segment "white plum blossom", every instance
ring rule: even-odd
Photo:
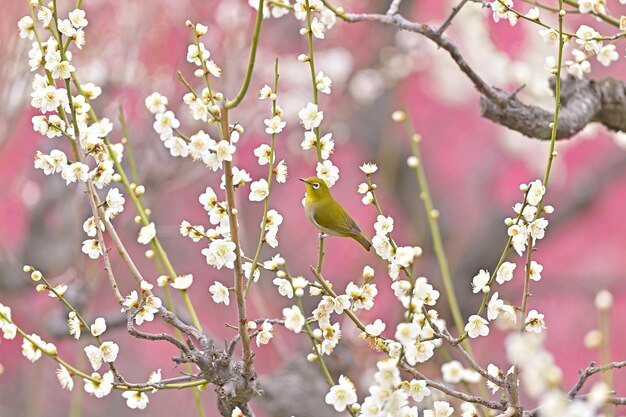
[[[546,327],[543,314],[538,313],[538,311],[533,309],[528,314],[525,320],[525,329],[530,332],[541,333]]]
[[[355,386],[348,378],[342,375],[339,378],[338,384],[332,387],[325,397],[326,404],[332,405],[338,413],[345,410],[348,406],[357,402],[357,398]]]
[[[425,397],[430,395],[431,393],[430,389],[426,386],[426,381],[413,379],[407,383],[403,383],[402,387],[413,400],[417,402],[422,402]]]
[[[165,113],[167,109],[167,97],[164,96],[156,92],[155,92],[146,97],[144,102],[149,112],[153,114]]]
[[[214,266],[218,269],[220,269],[225,266],[231,270],[234,266],[234,262],[236,258],[235,251],[236,246],[234,242],[226,239],[216,239],[210,243],[209,248],[204,248],[201,252],[206,258],[208,264]]]
[[[189,63],[193,63],[198,66],[202,65],[202,61],[209,59],[211,53],[207,50],[202,42],[198,42],[198,46],[194,44],[188,45],[187,56],[187,60]]]
[[[424,410],[423,417],[447,417],[451,416],[454,411],[454,408],[450,406],[449,402],[441,401],[434,401],[433,406],[434,410]]]
[[[473,293],[478,293],[482,291],[487,287],[490,277],[489,272],[485,270],[481,269],[477,275],[473,277],[472,283]]]
[[[95,319],[94,324],[91,325],[90,329],[93,336],[99,336],[103,334],[106,330],[107,328],[105,319],[103,317],[99,317]]]
[[[86,164],[79,162],[75,162],[64,166],[61,172],[61,175],[64,180],[66,180],[66,184],[68,184],[79,181],[82,182],[86,182],[88,178],[88,172],[89,168]]]
[[[270,98],[273,92],[270,86],[266,84],[259,90],[259,99],[262,100]]]
[[[62,364],[55,372],[57,378],[62,388],[67,390],[72,391],[74,383],[72,376],[67,369]]]
[[[381,333],[385,330],[386,326],[386,324],[379,319],[377,319],[371,324],[369,324],[365,326],[365,330],[367,334],[371,335],[376,337],[381,335]]]
[[[273,159],[274,155],[270,146],[266,144],[262,144],[254,150],[254,154],[258,159],[258,164],[262,166],[267,165],[270,161],[270,159]]]
[[[305,323],[305,319],[298,307],[294,305],[290,308],[284,308],[282,311],[283,315],[285,318],[285,327],[295,333],[300,333]]]
[[[422,363],[433,357],[435,345],[431,341],[417,342],[411,339],[405,346],[405,356],[408,363],[413,366],[417,363]]]
[[[324,24],[316,17],[312,19],[311,24],[311,32],[316,38],[320,39],[324,39],[325,37],[326,28]]]
[[[266,320],[265,320],[262,325],[257,335],[255,341],[258,348],[262,345],[268,344],[273,337],[273,325]]]
[[[318,105],[313,103],[309,102],[304,108],[300,110],[298,114],[300,121],[302,125],[306,130],[310,130],[315,128],[319,126],[323,118],[323,112],[318,110]]]
[[[533,260],[531,263],[529,271],[527,271],[529,278],[534,281],[540,281],[541,279],[541,273],[543,270],[543,266],[535,261]]]
[[[92,259],[97,259],[103,252],[102,248],[98,239],[87,239],[82,242],[82,252],[89,256]]]
[[[514,308],[510,305],[506,305],[503,300],[498,298],[499,296],[497,290],[492,296],[487,306],[487,316],[490,321],[497,319],[500,314],[508,321],[512,323],[516,323],[517,319]]]
[[[443,380],[448,383],[458,383],[462,381],[464,368],[460,362],[453,359],[452,361],[445,363],[441,366],[441,371]]]
[[[281,296],[284,296],[290,299],[293,298],[294,292],[293,293],[293,288],[291,283],[288,279],[282,278],[277,278],[279,277],[275,278],[274,277],[273,284],[278,287],[278,291]]]
[[[602,47],[602,41],[598,39],[601,35],[596,31],[592,28],[586,25],[581,25],[576,32],[576,42],[579,46],[585,53],[594,54],[598,54]]]
[[[284,160],[282,160],[275,166],[274,170],[276,181],[279,183],[285,183],[287,179],[288,175],[288,169],[287,165]]]
[[[399,323],[396,328],[395,339],[404,345],[406,345],[411,341],[415,341],[419,335],[421,331],[421,327],[416,323]]]
[[[45,349],[46,344],[39,336],[35,334],[31,334],[28,339],[24,338],[22,345],[22,353],[24,357],[33,363],[41,357],[42,353],[42,349]]]
[[[619,58],[619,54],[616,50],[616,46],[613,44],[609,44],[602,47],[595,58],[604,66],[607,67],[614,61],[617,61]]]
[[[286,122],[283,121],[280,116],[276,115],[269,119],[265,119],[264,122],[266,126],[265,132],[270,135],[275,134],[281,133],[286,125]]]
[[[533,206],[537,206],[541,201],[545,193],[546,189],[541,180],[536,180],[528,184],[528,189],[526,199],[527,203]]]
[[[209,290],[212,295],[213,301],[218,304],[223,303],[228,306],[230,301],[229,298],[229,292],[228,288],[218,281],[215,281],[214,284],[209,287]]]
[[[480,336],[487,336],[489,333],[488,321],[478,315],[473,315],[469,317],[468,322],[465,327],[465,330],[470,338],[476,338]]]
[[[114,379],[112,371],[109,371],[101,376],[96,372],[92,373],[90,377],[94,380],[84,378],[84,388],[87,393],[95,396],[98,398],[102,398],[110,393],[113,387],[113,383]]]
[[[331,187],[336,183],[339,178],[339,168],[333,165],[330,160],[326,160],[322,163],[317,163],[316,169],[317,177],[322,179],[329,186],[327,187]]]
[[[376,223],[374,225],[375,230],[377,235],[385,236],[392,232],[394,227],[394,219],[390,216],[378,215]]]
[[[138,409],[142,410],[146,408],[149,402],[149,398],[144,392],[140,391],[124,391],[122,394],[123,397],[126,398],[126,402],[127,406],[131,409]]]
[[[173,129],[180,127],[180,123],[175,116],[173,112],[168,110],[162,113],[157,113],[155,119],[153,126],[154,130],[160,135],[161,140],[165,141],[173,136]]]
[[[552,28],[548,28],[550,29],[543,29],[539,30],[539,33],[545,43],[550,46],[557,46],[559,43],[559,33],[554,29]]]
[[[365,163],[359,167],[362,172],[369,176],[370,175],[376,172],[378,168],[376,164],[372,163]]]
[[[319,92],[326,94],[330,94],[331,92],[332,81],[331,80],[323,71],[319,71],[316,76],[315,83],[316,81],[316,87]]]
[[[505,282],[510,281],[513,277],[513,273],[517,265],[513,263],[509,262],[503,262],[500,267],[499,267],[495,278],[497,283],[502,284]]]
[[[267,180],[261,179],[253,182],[250,187],[251,190],[249,196],[249,201],[262,201],[269,196],[269,186]]]
[[[174,281],[170,283],[170,286],[176,289],[181,290],[186,290],[190,287],[193,282],[193,275],[191,274],[188,274],[184,275],[180,275],[175,278],[174,277]]]
[[[124,210],[125,199],[121,193],[118,188],[112,187],[107,193],[105,200],[105,219],[108,220],[112,219]]]
[[[147,225],[142,227],[138,235],[137,242],[141,244],[146,245],[148,244],[155,238],[156,234],[156,229],[155,224],[152,222]]]

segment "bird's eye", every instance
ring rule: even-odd
[[[318,188],[319,190],[320,184],[318,183],[313,183],[311,184],[313,188],[317,190]]]

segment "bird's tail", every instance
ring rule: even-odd
[[[372,245],[371,244],[363,235],[359,234],[358,235],[354,235],[351,237],[357,241],[369,252]]]

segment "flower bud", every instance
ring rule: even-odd
[[[311,353],[307,355],[307,361],[312,363],[316,361],[318,358],[317,354]]]
[[[155,257],[155,252],[151,249],[147,250],[146,249],[145,254],[146,258],[150,259],[154,259]]]
[[[312,334],[315,339],[321,339],[323,337],[323,333],[321,329],[317,328],[318,329],[313,330]]]
[[[36,270],[31,273],[31,279],[36,282],[41,280],[42,278],[42,274],[40,271]]]
[[[145,192],[145,187],[142,185],[140,185],[136,187],[134,191],[136,196],[141,197]]]
[[[308,62],[310,59],[307,55],[303,54],[301,54],[297,56],[298,61],[305,63],[303,62]]]
[[[199,23],[195,25],[195,31],[198,36],[202,36],[207,33],[208,27]]]
[[[34,270],[34,268],[32,266],[28,265],[24,265],[23,267],[23,271],[26,273],[28,273]]]
[[[397,110],[399,111],[394,111],[391,116],[392,120],[395,122],[401,122],[406,120],[406,113],[403,111]]]
[[[613,296],[608,290],[603,290],[596,294],[595,301],[595,305],[598,311],[607,311],[611,309],[613,302]]]
[[[550,205],[546,205],[545,207],[544,205],[543,211],[548,214],[552,214],[554,211],[554,207]]]
[[[302,34],[303,36],[308,34],[308,32],[309,32],[307,28],[301,28],[299,32],[301,36]]]
[[[595,349],[599,347],[602,341],[602,334],[599,330],[595,329],[590,331],[585,335],[584,340],[584,345],[589,349]]]
[[[36,287],[36,291],[40,293],[42,293],[46,291],[48,287],[44,284],[38,284]]]
[[[257,328],[257,324],[253,321],[248,321],[246,325],[247,329],[252,330],[253,330]]]
[[[300,298],[301,297],[304,295],[304,290],[301,288],[297,288],[295,291],[295,296]]]
[[[417,168],[419,165],[419,159],[415,156],[411,156],[407,158],[407,165],[412,168]]]

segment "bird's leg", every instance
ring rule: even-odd
[[[318,235],[318,236],[320,240],[324,239],[329,236],[329,235],[322,232],[321,231]]]

